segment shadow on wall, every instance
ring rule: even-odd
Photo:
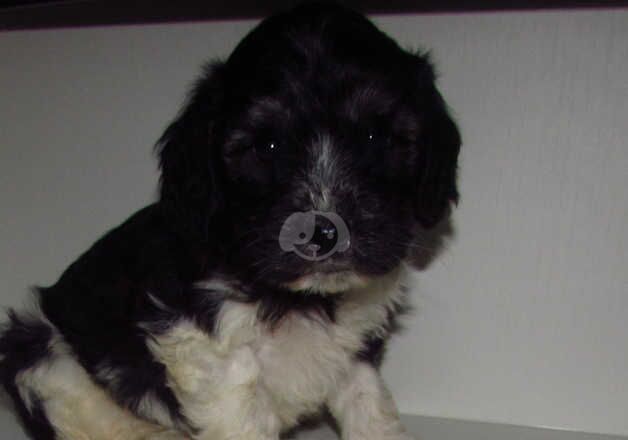
[[[411,246],[410,254],[408,259],[411,266],[415,269],[421,271],[428,269],[432,262],[438,258],[445,248],[447,242],[455,236],[455,232],[452,220],[448,214],[445,219],[430,229],[419,228],[416,232],[415,237]]]

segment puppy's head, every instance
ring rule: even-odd
[[[406,255],[416,224],[430,228],[445,216],[451,203],[457,201],[456,164],[461,138],[434,83],[434,73],[427,57],[406,52],[361,15],[337,6],[309,5],[266,19],[239,44],[226,62],[211,65],[194,88],[181,114],[168,128],[158,144],[162,171],[161,202],[182,235],[222,249],[222,258],[245,279],[299,291],[338,292],[369,283],[371,279],[395,270]]]

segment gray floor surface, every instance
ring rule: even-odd
[[[628,440],[628,437],[581,433],[568,431],[521,427],[489,423],[472,422],[456,420],[417,416],[403,416],[404,423],[410,433],[414,433],[419,440]],[[334,440],[338,438],[329,428],[320,428],[315,430],[304,432],[297,436],[295,440]]]
[[[409,431],[416,435],[419,440],[628,440],[628,437],[612,436],[580,433],[564,431],[522,427],[485,423],[460,421],[456,420],[416,416],[403,416],[404,422]],[[2,405],[0,409],[0,440],[28,440],[11,413]],[[291,438],[295,440],[334,440],[338,438],[330,428],[323,427],[302,432]]]

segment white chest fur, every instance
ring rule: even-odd
[[[354,356],[360,348],[365,334],[384,330],[390,309],[403,299],[396,274],[374,281],[369,287],[345,294],[337,310],[335,323],[306,317],[298,313],[290,314],[273,330],[257,319],[257,309],[255,305],[232,301],[226,302],[219,316],[215,335],[210,336],[188,321],[183,320],[175,323],[167,333],[157,336],[150,346],[153,353],[167,368],[171,386],[182,404],[184,414],[195,425],[205,432],[202,438],[228,438],[232,435],[241,437],[243,431],[251,430],[251,438],[272,438],[277,432],[293,426],[301,417],[317,412],[342,380],[350,373]],[[250,420],[249,426],[241,420]]]

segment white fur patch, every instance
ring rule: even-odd
[[[303,276],[295,280],[285,284],[284,287],[293,291],[310,291],[320,293],[327,293],[331,294],[364,287],[368,285],[368,280],[366,277],[350,271],[344,271],[335,273],[315,273]]]
[[[330,410],[341,426],[342,438],[348,440],[374,439],[381,440],[411,440],[410,436],[406,434],[400,421],[396,407],[390,394],[386,388],[377,372],[369,365],[357,364],[345,378],[345,382],[340,385],[329,401]]]
[[[326,211],[334,209],[333,196],[333,192],[339,173],[337,172],[338,164],[333,150],[333,146],[331,137],[327,135],[321,135],[312,149],[312,165],[309,174],[309,178],[308,187],[313,208],[317,210]]]
[[[227,294],[234,291],[233,283],[229,283],[228,281],[218,278],[212,279],[199,281],[193,284],[193,287],[200,289],[212,291],[219,292]]]

